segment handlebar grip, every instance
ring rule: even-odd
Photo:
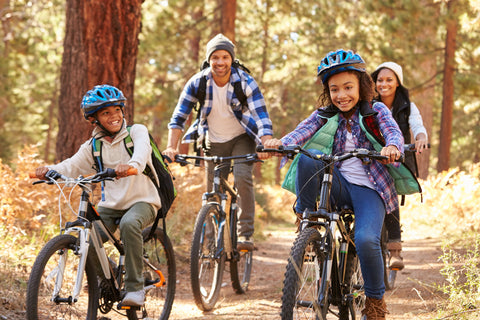
[[[37,178],[36,173],[34,172],[30,172],[28,173],[29,177],[29,178],[33,179]]]
[[[129,168],[127,171],[127,176],[133,175],[137,175],[138,174],[138,170],[135,168]]]

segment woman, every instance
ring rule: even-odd
[[[403,85],[403,76],[402,67],[396,63],[392,62],[384,62],[378,66],[372,74],[372,78],[375,83],[379,101],[383,102],[392,112],[394,118],[401,130],[404,137],[405,143],[412,143],[413,136],[417,153],[420,153],[428,147],[428,139],[427,132],[423,124],[422,118],[417,107],[409,98],[409,92]],[[385,224],[388,231],[388,242],[387,247],[391,254],[390,267],[401,270],[405,267],[401,253],[402,248],[401,241],[401,234],[399,210],[395,210],[391,215],[387,215],[385,219]],[[405,163],[418,178],[418,171],[415,154],[411,153],[406,153]]]

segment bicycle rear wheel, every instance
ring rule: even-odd
[[[223,248],[217,248],[217,242],[219,231],[220,215],[217,203],[209,203],[201,208],[196,220],[192,239],[190,268],[192,291],[196,305],[202,310],[207,311],[211,310],[215,305],[219,295],[226,256],[223,250],[218,258],[214,257],[217,251]]]
[[[236,257],[233,257],[230,263],[230,270],[232,285],[234,289],[237,294],[242,294],[247,291],[250,280],[253,258],[253,251],[243,250],[236,252]]]
[[[176,286],[176,265],[175,261],[174,250],[170,240],[161,228],[157,228],[151,238],[147,240],[147,236],[150,234],[151,226],[143,230],[144,246],[143,244],[144,257],[153,267],[148,266],[145,262],[143,272],[146,291],[145,296],[145,304],[140,308],[134,308],[127,310],[127,315],[129,320],[144,319],[155,319],[164,320],[168,319],[173,305]]]
[[[55,237],[46,244],[39,253],[35,261],[28,281],[26,301],[26,319],[31,320],[43,319],[47,320],[58,319],[96,319],[98,304],[98,286],[96,272],[93,262],[88,258],[85,267],[85,271],[87,283],[87,287],[81,288],[79,297],[74,302],[72,297],[76,279],[80,258],[78,241],[76,237],[64,234]]]
[[[391,290],[394,288],[397,274],[397,270],[391,269],[389,265],[390,257],[390,253],[387,247],[388,239],[388,232],[386,226],[384,225],[382,229],[381,239],[381,243],[382,253],[384,265],[384,277],[385,289],[387,290]]]
[[[300,233],[295,241],[291,250],[285,274],[284,285],[282,292],[282,296],[281,319],[326,319],[329,305],[328,300],[328,294],[329,288],[326,288],[324,301],[319,303],[318,299],[319,293],[319,285],[321,281],[325,256],[321,248],[321,244],[322,236],[315,228],[307,228]]]

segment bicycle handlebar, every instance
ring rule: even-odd
[[[95,174],[90,178],[86,178],[81,176],[77,178],[71,178],[63,175],[54,170],[49,170],[44,176],[49,180],[39,180],[34,182],[34,184],[43,183],[53,183],[51,181],[60,179],[64,181],[82,181],[83,183],[88,182],[93,183],[97,183],[106,180],[111,180],[117,176],[116,170],[109,168],[104,170]],[[127,171],[127,176],[136,175],[139,171],[135,168],[129,168]],[[30,178],[37,178],[35,172],[30,172],[29,175]]]
[[[266,148],[262,145],[258,145],[256,149],[257,152],[271,152],[283,154],[290,158],[300,153],[313,159],[318,160],[323,160],[329,162],[337,162],[346,160],[350,158],[355,157],[362,159],[368,158],[378,160],[384,160],[389,158],[382,155],[376,151],[364,149],[363,148],[357,149],[340,154],[334,155],[320,154],[316,154],[312,153],[298,145],[294,145],[280,146],[277,148]],[[404,156],[402,155],[400,159],[397,160],[397,162],[403,162]]]
[[[177,154],[175,157],[175,162],[179,163],[182,167],[192,163],[186,160],[190,159],[197,160],[211,161],[216,164],[219,164],[225,161],[239,159],[243,159],[247,162],[261,162],[263,161],[258,159],[257,154],[249,154],[233,156],[219,157],[221,156],[198,156],[182,154]]]

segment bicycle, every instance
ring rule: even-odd
[[[353,210],[349,207],[335,208],[330,204],[330,196],[333,178],[333,167],[334,163],[357,157],[363,161],[382,160],[387,158],[377,152],[364,149],[358,149],[338,155],[318,155],[310,152],[297,145],[279,147],[279,149],[266,149],[261,146],[257,147],[257,152],[272,152],[286,155],[291,158],[298,154],[302,154],[311,158],[325,162],[324,173],[317,205],[317,210],[305,210],[300,221],[299,233],[292,247],[286,269],[283,283],[281,315],[281,319],[321,319],[326,320],[329,312],[335,315],[341,320],[355,319],[357,314],[363,309],[366,299],[363,289],[363,279],[360,267],[360,262],[355,250],[354,235],[355,222]]]
[[[239,195],[235,187],[231,185],[221,173],[225,166],[229,168],[229,175],[234,167],[230,164],[232,160],[242,160],[246,162],[258,162],[256,153],[243,155],[222,157],[216,156],[201,156],[177,155],[175,161],[183,166],[194,163],[186,161],[190,159],[195,160],[211,161],[215,164],[212,191],[202,194],[202,206],[196,218],[193,234],[191,248],[190,265],[191,285],[195,303],[202,311],[208,311],[214,308],[219,296],[226,261],[229,261],[231,283],[234,290],[238,295],[246,292],[249,286],[253,259],[253,250],[237,250],[237,214],[239,209],[237,203]]]
[[[387,247],[389,237],[388,236],[388,231],[385,224],[383,225],[381,236],[381,243],[382,253],[384,264],[384,281],[386,290],[390,290],[394,289],[396,280],[397,274],[400,269],[398,268],[394,268],[390,266],[390,261],[391,255]],[[415,144],[404,144],[404,153],[411,152],[416,152],[416,148]],[[430,144],[428,144],[426,148],[430,148]]]
[[[98,309],[104,315],[113,310],[117,312],[109,315],[109,319],[114,316],[131,319],[168,319],[174,299],[176,280],[176,267],[173,247],[168,237],[161,228],[157,228],[150,237],[151,226],[142,231],[144,242],[143,248],[145,304],[140,307],[129,307],[120,303],[124,296],[125,255],[123,245],[116,235],[109,231],[100,217],[90,199],[93,192],[93,185],[100,182],[112,180],[117,175],[113,169],[107,169],[88,178],[81,176],[77,178],[69,178],[51,170],[46,175],[47,180],[38,180],[33,183],[55,184],[60,190],[59,200],[62,195],[67,200],[64,188],[73,187],[68,198],[68,205],[78,218],[74,221],[66,222],[59,235],[49,240],[39,253],[34,262],[28,282],[26,300],[26,316],[27,320],[40,319],[97,319]],[[70,202],[74,188],[79,186],[81,190],[80,200],[77,213],[71,207]],[[88,254],[90,244],[96,249],[90,251],[96,254],[100,263],[98,268],[92,254]],[[108,237],[108,248],[103,245],[100,230]],[[129,174],[136,174],[136,169],[130,169]],[[86,276],[86,285],[82,279]],[[62,215],[60,207],[60,219]],[[29,175],[34,178],[34,174]]]

